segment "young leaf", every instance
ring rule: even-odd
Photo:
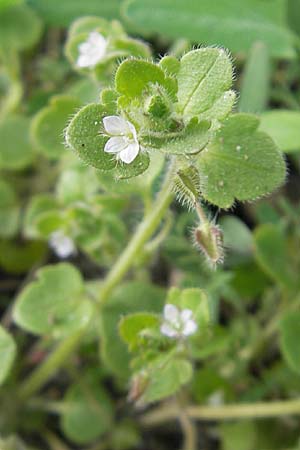
[[[177,358],[178,359],[172,359],[166,363],[153,365],[151,372],[149,383],[146,388],[142,396],[142,401],[146,403],[154,402],[170,396],[178,392],[181,387],[190,381],[193,371],[191,363],[185,360]]]
[[[0,362],[1,360],[0,369],[0,386],[4,381],[9,373],[16,354],[16,347],[13,338],[7,333],[5,329],[0,326]]]
[[[140,339],[140,334],[143,330],[148,329],[156,329],[159,324],[159,316],[149,313],[140,312],[140,313],[131,314],[122,318],[119,325],[119,331],[120,335],[123,340],[128,346],[129,350],[133,350],[138,344]]]
[[[241,201],[252,200],[269,193],[278,187],[285,180],[285,164],[281,153],[270,137],[263,132],[257,130],[259,122],[256,117],[245,114],[235,114],[227,120],[211,142],[199,156],[198,162],[202,186],[202,195],[208,201],[222,208],[230,208],[236,199]]]
[[[275,0],[271,3],[259,0],[244,0],[241,8],[237,7],[236,0],[218,1],[204,0],[200,1],[190,0],[128,0],[125,4],[125,14],[132,24],[139,28],[145,33],[159,33],[163,36],[178,39],[184,38],[207,45],[221,45],[228,48],[233,52],[247,52],[255,42],[259,41],[264,43],[268,46],[275,57],[292,58],[296,55],[293,44],[293,35],[286,26],[286,12],[285,3],[281,0]]]
[[[65,404],[71,406],[63,412],[61,419],[61,427],[66,436],[73,442],[80,445],[89,444],[110,430],[112,426],[113,416],[113,408],[110,399],[104,389],[99,383],[98,377],[89,375],[83,378],[76,383],[70,386],[64,398]]]
[[[37,272],[37,280],[29,284],[21,293],[18,297],[14,310],[14,320],[19,326],[32,333],[40,335],[47,335],[51,334],[55,337],[60,337],[73,332],[86,324],[90,318],[91,314],[91,303],[84,298],[84,287],[81,275],[75,267],[70,264],[64,263],[44,267]]]
[[[280,345],[281,351],[289,367],[294,371],[300,374],[300,349],[299,345],[300,331],[300,311],[293,311],[285,314],[280,323]]]
[[[300,112],[296,111],[282,110],[274,110],[263,113],[260,117],[261,122],[260,129],[269,134],[273,139],[280,149],[286,152],[292,152],[300,150]]]
[[[62,95],[58,96],[55,96],[51,98],[49,106],[41,109],[34,118],[31,125],[31,134],[34,145],[41,151],[45,153],[49,158],[54,159],[58,158],[66,150],[64,144],[64,130],[69,120],[79,107],[80,103],[77,99],[70,96]]]
[[[147,61],[144,61],[136,59],[130,59],[122,62],[116,73],[115,84],[116,89],[119,93],[132,98],[140,96],[149,83],[154,84],[155,83],[168,86],[164,72],[159,66]]]
[[[205,48],[192,51],[183,56],[180,62],[180,68],[177,76],[178,82],[178,110],[185,120],[195,116],[201,116],[201,119],[211,119],[211,110],[217,109],[214,119],[223,119],[225,115],[229,113],[232,107],[231,94],[229,90],[232,84],[233,70],[229,56],[224,50],[215,48]],[[224,105],[224,110],[221,106]]]

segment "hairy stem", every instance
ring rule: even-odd
[[[219,421],[236,419],[238,420],[250,418],[256,419],[260,418],[277,417],[289,415],[300,415],[300,399],[295,400],[290,400],[271,402],[264,402],[227,405],[215,407],[205,406],[193,406],[187,407],[186,412],[191,419],[207,421],[214,420],[221,420]],[[141,417],[141,423],[146,426],[152,426],[161,425],[162,423],[174,420],[178,418],[178,412],[173,404],[155,409]]]
[[[171,163],[167,173],[161,190],[158,194],[152,210],[148,212],[136,231],[133,237],[107,276],[103,283],[99,298],[99,305],[105,303],[109,298],[110,294],[114,288],[122,279],[133,264],[143,246],[153,234],[156,230],[172,200],[172,187],[173,163]],[[73,334],[60,343],[44,363],[35,370],[21,385],[18,393],[20,400],[24,401],[37,392],[65,363],[68,356],[74,352],[86,330],[82,329]]]
[[[111,293],[114,288],[122,279],[134,262],[143,246],[154,233],[162,219],[173,198],[172,188],[173,164],[172,161],[166,175],[161,191],[160,191],[152,208],[145,217],[138,227],[133,237],[108,274],[103,284],[98,300],[101,305],[102,305],[108,300]]]

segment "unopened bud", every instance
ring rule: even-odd
[[[210,265],[214,267],[219,263],[222,263],[224,259],[223,234],[220,228],[216,225],[209,222],[206,222],[201,224],[193,230],[193,236],[195,244],[205,256]]]

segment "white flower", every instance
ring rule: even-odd
[[[105,143],[104,151],[108,153],[115,153],[120,160],[127,164],[131,163],[137,156],[140,150],[140,146],[137,137],[137,133],[135,128],[133,124],[119,116],[108,116],[103,119],[104,129],[111,138]]]
[[[69,237],[64,234],[62,230],[58,230],[52,233],[51,234],[49,240],[49,245],[54,251],[58,257],[62,258],[66,258],[76,253],[76,248],[73,240]]]
[[[189,309],[184,309],[180,311],[175,305],[171,304],[165,304],[163,315],[164,319],[160,329],[161,333],[171,338],[177,338],[189,336],[195,333],[198,327],[196,323],[193,318],[193,312]]]
[[[77,60],[77,66],[83,68],[88,67],[93,68],[104,56],[106,52],[107,44],[107,40],[99,33],[94,31],[90,33],[87,40],[79,45],[78,50],[79,48],[79,56]]]

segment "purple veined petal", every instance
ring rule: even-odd
[[[178,335],[178,331],[173,328],[172,327],[171,325],[167,323],[163,323],[160,328],[161,333],[166,336],[172,338],[177,337]]]
[[[127,121],[121,117],[119,116],[108,116],[103,118],[103,124],[105,129],[108,134],[115,136],[120,136],[129,134],[131,132]]]
[[[195,333],[196,332],[198,327],[195,321],[191,319],[185,323],[183,328],[182,333],[185,336],[189,336]]]
[[[119,153],[123,151],[128,145],[123,137],[119,136],[114,136],[116,137],[111,137],[106,143],[104,149],[105,152],[110,153]]]
[[[129,164],[136,158],[139,152],[139,145],[137,142],[133,142],[129,144],[127,144],[126,148],[121,151],[119,155],[119,157],[124,163]]]
[[[175,305],[171,304],[166,304],[164,307],[164,313],[163,311],[164,318],[165,320],[176,324],[177,326],[177,323],[180,317],[180,314],[178,309]]]
[[[193,314],[192,310],[188,309],[183,309],[180,314],[181,318],[183,321],[184,322],[192,318]]]

